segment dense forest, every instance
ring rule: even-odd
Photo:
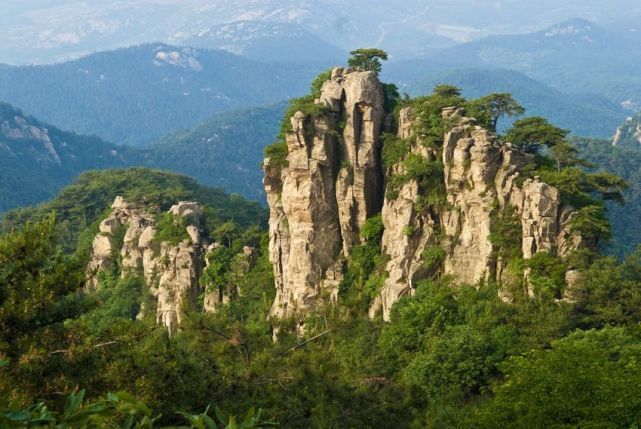
[[[384,276],[381,243],[383,228],[380,216],[371,217],[361,231],[363,242],[353,250],[338,294],[339,306],[328,301],[306,319],[304,336],[296,332],[295,320],[275,320],[268,317],[275,290],[263,207],[237,196],[201,186],[191,179],[145,168],[86,173],[49,203],[8,213],[3,219],[0,252],[0,424],[10,427],[158,427],[186,424],[200,428],[232,427],[341,428],[347,427],[442,428],[603,428],[635,427],[641,422],[640,383],[641,341],[641,249],[620,259],[585,250],[565,259],[543,252],[527,262],[514,255],[514,230],[507,213],[490,238],[521,276],[527,269],[529,288],[513,288],[509,303],[498,292],[504,285],[490,280],[464,286],[437,272],[420,281],[413,296],[405,296],[393,307],[389,323],[367,315],[367,301]],[[210,287],[238,290],[237,296],[215,312],[192,312],[172,336],[152,318],[137,317],[148,298],[140,279],[124,276],[118,263],[103,277],[103,287],[91,291],[83,287],[91,243],[116,196],[165,210],[177,201],[198,201],[207,215],[203,233],[210,242],[220,243],[201,280]],[[538,117],[518,120],[504,135],[535,159],[525,176],[542,175],[580,212],[573,227],[584,236],[606,242],[610,232],[604,200],[619,200],[626,183],[612,174],[592,170],[578,155],[589,153],[593,162],[610,157],[593,142],[572,142],[565,131]],[[426,142],[437,150],[443,143],[442,107],[461,103],[491,130],[503,114],[518,115],[524,110],[507,94],[496,94],[467,102],[456,87],[440,86],[429,96],[404,101],[391,86],[385,87],[390,106],[408,104],[420,110]],[[388,163],[403,161],[409,172],[398,180],[421,179],[427,186],[436,164],[425,165],[409,155],[407,143],[388,137],[382,151]],[[569,265],[583,272],[570,300],[564,299],[565,271]],[[255,250],[255,259],[240,276],[234,258],[247,247]],[[320,109],[309,96],[292,102],[291,108],[314,116]],[[282,140],[266,150],[270,156],[283,155]],[[432,264],[439,254],[425,253],[425,264]],[[318,92],[323,75],[311,87]]]

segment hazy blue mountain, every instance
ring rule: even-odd
[[[413,95],[428,94],[435,85],[446,83],[456,85],[463,89],[464,95],[469,98],[475,98],[493,92],[509,92],[526,108],[526,114],[547,117],[560,126],[571,130],[575,135],[603,137],[610,137],[626,115],[626,110],[620,105],[603,96],[591,94],[567,94],[528,77],[522,73],[503,69],[489,69],[467,69],[444,71],[426,69],[423,73],[416,73],[411,78],[416,80],[410,84],[401,85],[401,89]],[[395,75],[394,66],[389,74]]]
[[[391,51],[396,58],[408,58],[423,54],[427,50],[494,34],[511,34],[535,31],[568,18],[577,17],[600,22],[608,22],[641,17],[641,5],[635,0],[610,0],[606,2],[595,0],[538,0],[534,2],[519,0],[378,0],[266,0],[255,1],[225,0],[105,0],[94,2],[76,0],[3,0],[0,4],[0,61],[13,64],[38,63],[66,60],[93,52],[148,42],[161,41],[178,44],[215,26],[246,21],[255,21],[295,25],[344,50],[365,46],[378,46]]]
[[[229,192],[239,193],[248,198],[262,202],[264,198],[264,190],[262,184],[263,171],[260,165],[263,158],[263,148],[274,141],[279,131],[281,122],[287,103],[281,103],[269,107],[230,112],[216,115],[195,128],[165,137],[144,150],[142,162],[145,166],[170,170],[186,174],[195,178],[203,184],[224,188]]]
[[[96,137],[84,136],[64,131],[44,123],[5,103],[0,103],[0,212],[13,208],[37,203],[53,196],[61,188],[72,181],[80,173],[89,169],[120,167],[127,165],[131,160],[134,151],[105,142]]]
[[[325,41],[299,25],[290,23],[251,21],[240,21],[217,25],[202,31],[182,41],[184,45],[210,49],[222,49],[255,60],[277,62],[343,62],[347,55],[345,51]]]
[[[150,44],[91,55],[75,61],[45,66],[0,66],[0,99],[17,106],[46,121],[82,134],[94,134],[118,144],[140,145],[151,142],[169,133],[195,126],[216,113],[232,109],[269,104],[307,92],[309,81],[328,64],[309,63],[292,64],[257,62],[222,51],[180,48],[162,44]]]
[[[411,83],[422,70],[444,70],[475,67],[495,67],[519,71],[564,93],[595,94],[605,97],[629,109],[635,109],[641,105],[641,78],[637,75],[641,65],[641,45],[634,32],[617,32],[609,31],[591,22],[579,19],[572,19],[534,33],[519,35],[491,36],[432,53],[422,60],[396,64],[396,69],[405,70],[398,79]]]
[[[197,127],[167,136],[146,148],[140,149],[108,143],[96,137],[81,135],[64,131],[40,121],[5,103],[0,103],[0,213],[13,208],[34,204],[49,199],[81,173],[87,170],[136,166],[143,166],[174,171],[196,178],[202,183],[242,195],[253,200],[264,202],[261,164],[263,148],[274,141],[287,103],[282,102],[268,107],[234,111],[215,115]]]

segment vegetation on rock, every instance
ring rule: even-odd
[[[377,75],[379,75],[382,69],[381,60],[386,61],[388,58],[388,54],[383,50],[376,48],[360,48],[362,49],[357,49],[350,52],[351,57],[347,60],[350,67],[366,71],[372,71]]]

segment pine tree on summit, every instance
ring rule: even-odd
[[[349,58],[348,63],[350,67],[366,71],[373,71],[378,76],[382,68],[381,60],[385,61],[388,60],[388,54],[383,50],[375,48],[361,48],[350,52],[351,57]]]

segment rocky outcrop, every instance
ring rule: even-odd
[[[201,292],[199,281],[204,265],[204,255],[207,245],[201,237],[200,230],[202,219],[202,210],[196,202],[179,202],[168,211],[178,219],[186,220],[185,236],[189,237],[178,243],[172,243],[156,240],[157,228],[157,210],[128,203],[121,197],[117,197],[113,204],[111,214],[100,223],[100,232],[94,239],[92,255],[87,268],[88,279],[87,288],[100,287],[100,272],[110,272],[115,266],[115,258],[120,258],[120,276],[124,278],[130,276],[139,276],[144,278],[149,294],[154,298],[156,310],[155,317],[158,323],[166,326],[171,333],[176,331],[186,312],[196,307],[197,299]],[[141,308],[141,314],[151,310],[147,308]],[[176,228],[184,227],[177,222]]]
[[[641,114],[634,117],[628,117],[624,123],[619,127],[617,129],[615,134],[612,138],[612,142],[613,146],[616,146],[632,148],[638,148],[641,144]]]
[[[202,244],[189,241],[173,245],[162,242],[158,260],[153,263],[158,268],[157,287],[150,288],[152,294],[157,300],[156,319],[157,323],[166,326],[170,333],[175,331],[182,322],[185,312],[196,309],[197,299],[201,292],[199,281],[203,266],[203,249]]]
[[[388,320],[391,307],[402,295],[411,293],[414,281],[429,273],[429,267],[424,266],[421,255],[432,246],[440,246],[444,251],[442,263],[443,273],[452,276],[460,283],[474,284],[481,280],[503,279],[503,261],[496,258],[496,250],[490,237],[496,219],[494,214],[508,208],[513,209],[521,222],[520,235],[513,238],[521,244],[523,258],[528,259],[538,252],[546,251],[563,257],[583,245],[581,238],[571,234],[568,223],[574,210],[563,205],[558,190],[542,182],[537,178],[525,180],[519,185],[520,170],[531,160],[529,155],[513,149],[510,145],[499,141],[496,135],[478,126],[459,109],[446,109],[443,114],[446,120],[456,125],[445,136],[442,154],[446,203],[442,208],[436,207],[418,212],[413,211],[419,201],[420,192],[415,181],[407,182],[393,201],[386,200],[382,214],[385,227],[384,251],[390,256],[387,266],[389,276],[384,285],[379,303],[382,307],[384,319]],[[399,233],[402,225],[409,225],[411,233],[410,237],[402,237]],[[422,156],[432,157],[433,153],[428,152]],[[411,153],[418,153],[413,145]],[[396,245],[385,245],[390,242]]]
[[[379,298],[375,302],[370,311],[371,318],[382,308],[384,313],[384,318],[388,319],[392,304],[401,297],[413,293],[415,280],[424,277],[431,268],[424,264],[423,252],[432,244],[437,243],[438,220],[428,207],[421,207],[420,200],[423,191],[416,180],[412,179],[403,184],[396,192],[394,198],[390,198],[387,191],[382,210],[382,219],[384,230],[382,241],[382,251],[387,257],[386,270],[388,274]],[[399,117],[398,137],[409,140],[412,136],[412,108],[401,109]],[[430,160],[435,160],[437,155],[434,151],[425,147],[416,139],[410,147],[410,154],[415,154]],[[389,177],[406,173],[401,161],[387,171]]]
[[[44,127],[38,125],[40,124],[31,123],[29,119],[16,114],[13,118],[0,122],[0,135],[10,140],[27,140],[33,142],[37,142],[42,145],[42,152],[44,157],[40,158],[44,161],[52,162],[59,165],[61,164],[61,159],[49,135],[49,130]],[[37,148],[35,152],[40,152]]]
[[[154,213],[147,211],[141,206],[126,202],[123,197],[117,196],[111,207],[111,214],[100,223],[98,235],[94,239],[92,249],[92,255],[87,267],[87,279],[86,286],[91,289],[99,286],[99,273],[110,271],[114,266],[114,258],[123,253],[123,275],[130,270],[138,267],[142,260],[142,255],[138,247],[138,238],[144,229],[143,225],[149,225],[154,222]]]
[[[411,108],[402,108],[396,120],[398,138],[406,142],[409,150],[400,161],[383,172],[381,156],[381,138],[386,116],[383,92],[375,74],[347,69],[335,69],[315,102],[324,108],[322,114],[310,115],[298,112],[291,117],[291,131],[286,134],[287,166],[278,165],[271,159],[264,160],[265,185],[270,211],[270,259],[274,267],[277,294],[271,314],[279,318],[294,316],[301,321],[323,295],[335,299],[345,259],[349,257],[352,247],[360,243],[360,229],[368,217],[381,213],[384,230],[381,244],[387,275],[383,287],[370,312],[372,316],[381,310],[387,321],[392,306],[401,296],[413,294],[417,280],[440,274],[450,275],[459,283],[475,284],[481,280],[504,279],[506,261],[502,261],[490,237],[502,213],[510,211],[520,226],[513,237],[526,260],[543,251],[562,256],[586,244],[568,228],[575,211],[562,203],[559,191],[535,178],[523,180],[520,173],[533,159],[480,126],[461,109],[453,107],[443,110],[444,122],[450,129],[445,133],[443,147],[429,147],[416,132],[416,112]],[[440,166],[438,174],[426,181],[407,173],[405,161],[410,157],[429,166]]]
[[[315,102],[323,108],[323,113],[314,117],[298,112],[291,118],[291,130],[286,136],[288,154],[286,167],[275,166],[271,159],[265,159],[265,186],[270,212],[270,259],[274,265],[277,293],[271,314],[279,318],[305,313],[314,307],[319,297],[323,294],[335,299],[341,278],[343,261],[354,245],[360,243],[360,229],[367,218],[379,211],[382,203],[381,189],[383,180],[380,162],[380,134],[384,116],[382,87],[374,73],[343,69],[334,69],[330,80],[323,85],[320,98]]]

